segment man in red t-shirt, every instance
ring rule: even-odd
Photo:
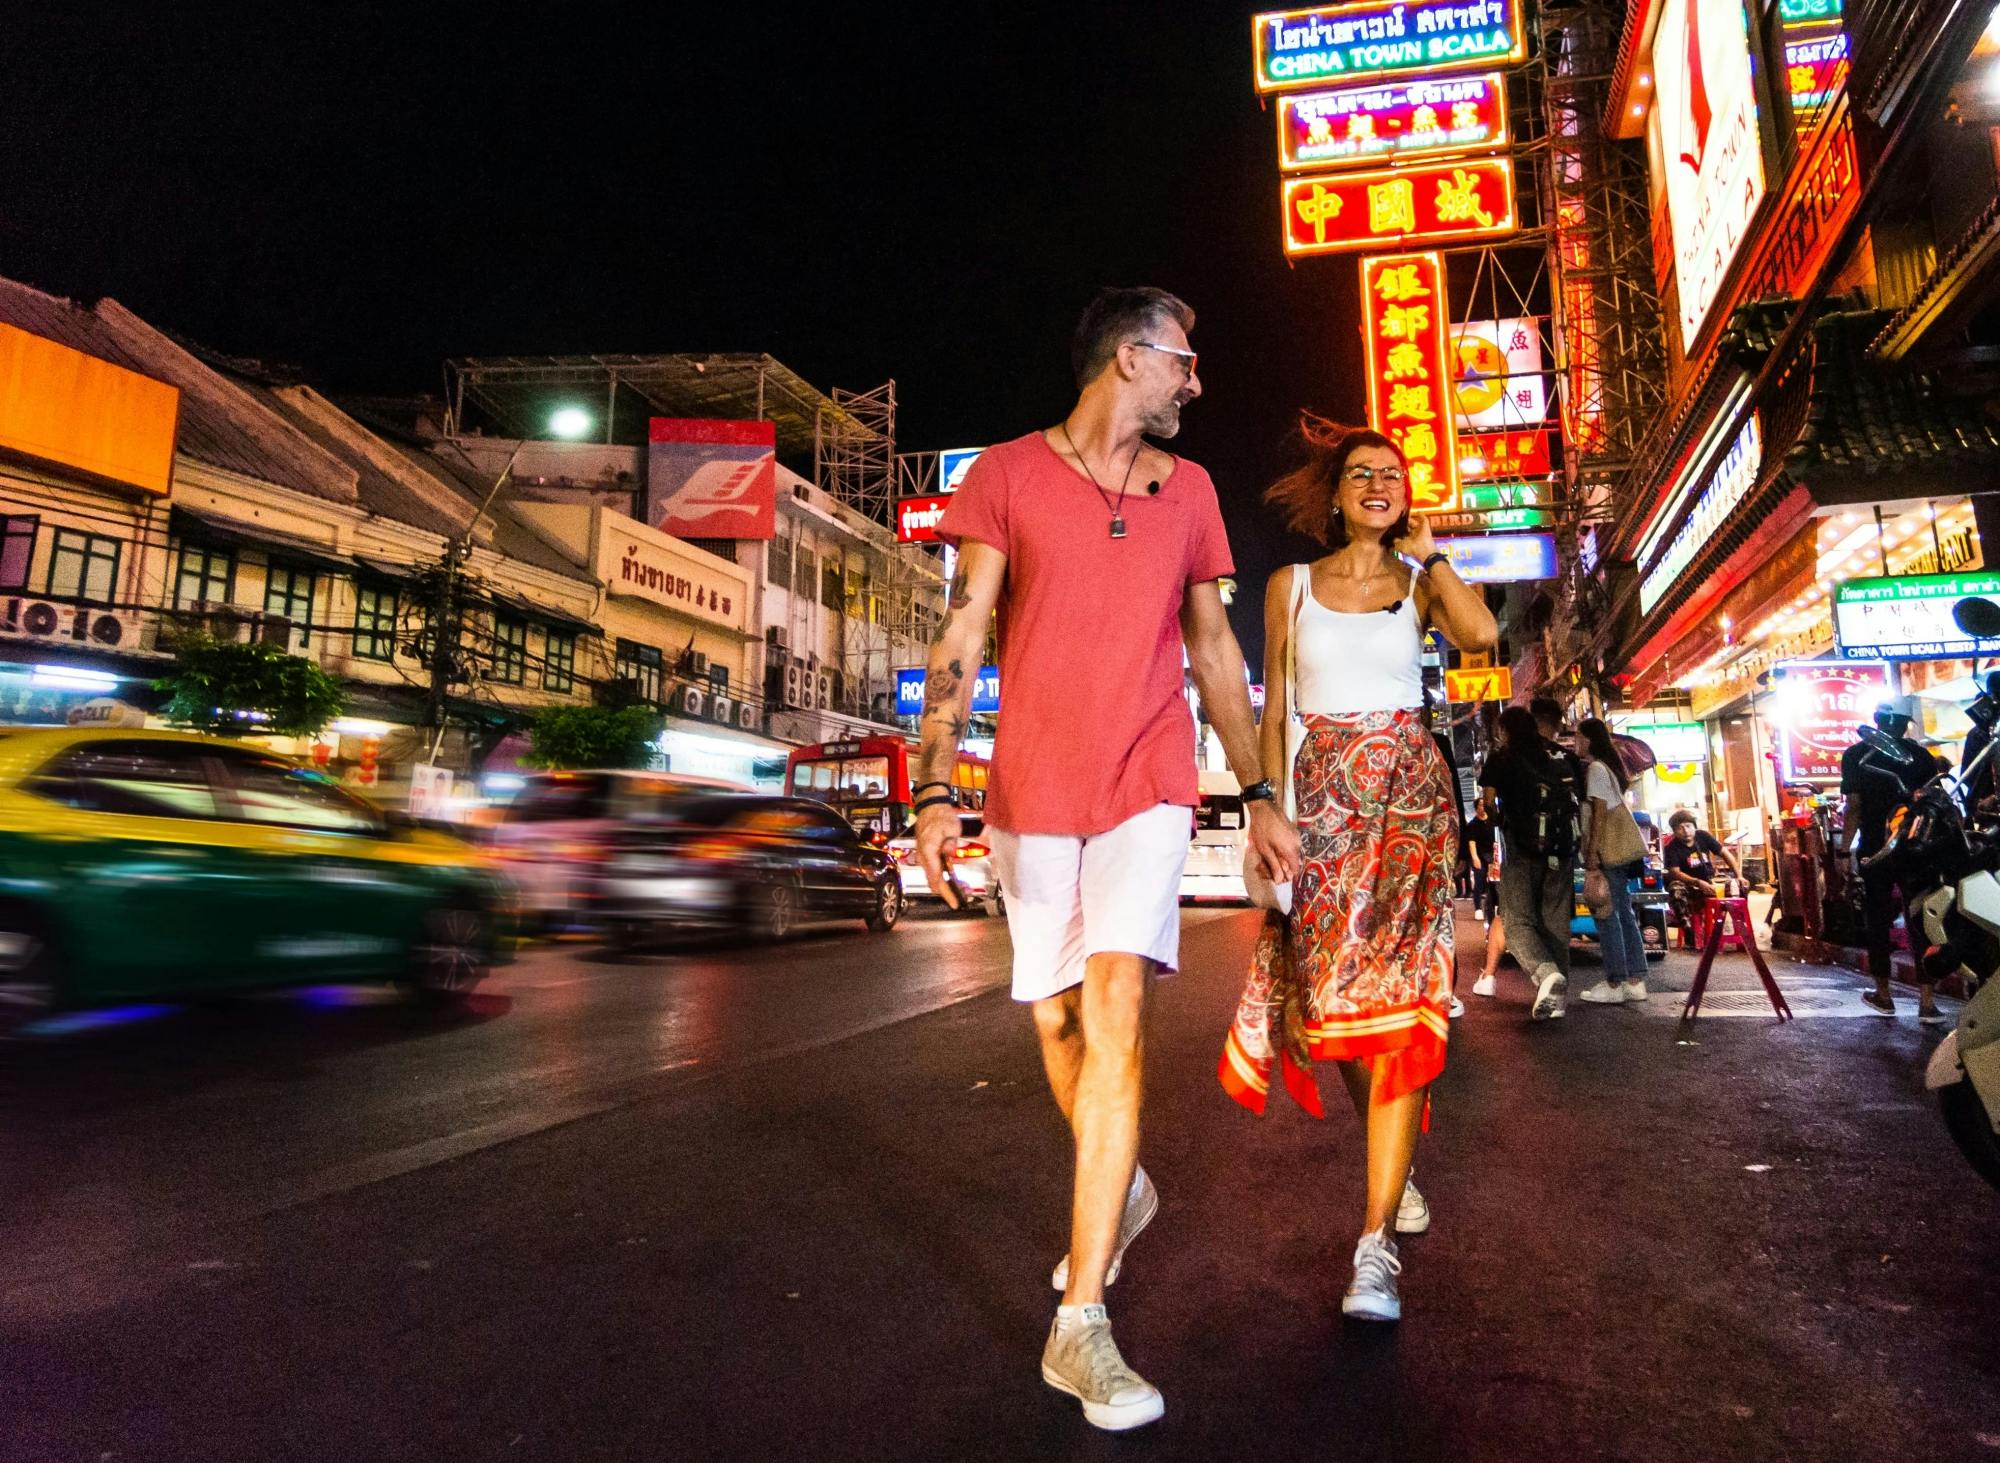
[[[1043,1357],[1043,1379],[1080,1399],[1089,1422],[1113,1430],[1137,1426],[1163,1415],[1161,1394],[1122,1363],[1102,1303],[1126,1246],[1158,1209],[1158,1193],[1136,1162],[1141,1093],[1142,1018],[1148,978],[1178,965],[1178,890],[1198,798],[1193,720],[1183,692],[1182,649],[1250,810],[1250,844],[1273,879],[1291,879],[1299,864],[1298,835],[1270,800],[1241,657],[1217,583],[1233,569],[1214,487],[1205,471],[1142,440],[1176,435],[1181,408],[1200,394],[1188,306],[1159,289],[1103,290],[1082,315],[1072,345],[1080,400],[1060,425],[987,449],[964,479],[937,528],[960,552],[950,611],[929,657],[918,807],[917,851],[935,892],[951,899],[945,871],[959,827],[949,780],[990,615],[999,614],[999,669],[1004,695],[984,813],[1014,945],[1014,997],[1032,1003],[1049,1084],[1074,1133],[1076,1164],[1069,1254],[1054,1273],[1063,1297]]]

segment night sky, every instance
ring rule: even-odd
[[[1273,122],[1252,91],[1247,12],[1225,4],[1011,4],[543,7],[143,6],[74,19],[39,6],[10,18],[8,85],[0,90],[8,174],[0,217],[0,273],[82,301],[112,295],[155,323],[219,350],[293,365],[335,392],[438,392],[446,357],[503,353],[768,351],[823,387],[898,383],[903,451],[993,442],[1057,421],[1072,401],[1066,342],[1078,310],[1099,284],[1159,284],[1194,305],[1205,389],[1173,447],[1209,467],[1221,490],[1244,587],[1237,625],[1254,656],[1263,576],[1300,550],[1271,524],[1257,493],[1291,461],[1286,432],[1301,404],[1351,419],[1361,412],[1355,265],[1349,256],[1288,266],[1279,248]]]

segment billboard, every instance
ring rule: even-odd
[[[1840,585],[1834,593],[1834,626],[1839,653],[1843,658],[1877,660],[1982,657],[2000,654],[2000,639],[1987,639],[1965,634],[1951,617],[1958,600],[1968,597],[2000,598],[2000,574],[1976,572],[1859,579]]]
[[[1555,537],[1550,533],[1533,532],[1482,535],[1477,537],[1438,537],[1437,547],[1448,555],[1453,568],[1466,583],[1498,583],[1556,578],[1558,565]]]
[[[1414,254],[1367,256],[1360,263],[1364,343],[1368,367],[1369,424],[1397,443],[1408,463],[1410,503],[1415,512],[1452,512],[1458,507],[1457,454],[1452,412],[1448,408],[1449,383],[1445,338],[1447,301],[1443,257],[1435,251]]]
[[[1463,485],[1461,489],[1461,507],[1467,511],[1548,507],[1553,501],[1552,489],[1545,483],[1508,482]]]
[[[896,673],[896,714],[900,716],[918,716],[923,712],[926,670],[922,668],[900,669]],[[982,715],[997,714],[1000,708],[999,673],[996,667],[986,666],[981,668],[973,688],[972,713]]]
[[[1659,129],[1657,154],[1665,171],[1669,221],[1674,253],[1683,349],[1690,354],[1765,192],[1765,177],[1751,67],[1747,17],[1741,0],[1664,0],[1652,50],[1656,95],[1650,123]]]
[[[7,324],[0,324],[0,447],[165,497],[170,491],[181,398],[176,387]]]
[[[768,421],[651,418],[649,422],[648,471],[644,523],[682,539],[770,540],[775,533],[775,423]]]
[[[1497,73],[1454,78],[1430,78],[1280,96],[1276,105],[1280,167],[1286,171],[1368,162],[1387,163],[1441,153],[1501,147],[1509,141],[1504,80]]]
[[[1454,364],[1453,393],[1458,427],[1490,431],[1538,424],[1548,416],[1539,321],[1528,316],[1511,318],[1462,322],[1452,328]]]
[[[1888,665],[1879,662],[1817,661],[1782,663],[1769,673],[1776,700],[1775,722],[1779,772],[1783,780],[1831,781],[1839,779],[1841,755],[1856,742],[1858,729],[1870,722],[1875,706],[1891,693]]]
[[[1260,14],[1251,20],[1256,89],[1268,92],[1366,77],[1443,72],[1510,65],[1526,58],[1521,0],[1362,0],[1352,3]]]
[[[1497,238],[1517,231],[1513,163],[1504,157],[1399,166],[1392,169],[1285,178],[1281,185],[1285,249],[1289,255],[1304,256],[1345,251]]]
[[[1458,436],[1460,474],[1465,479],[1543,478],[1553,473],[1548,432],[1544,429],[1500,432],[1461,432]]]
[[[1717,461],[1712,453],[1699,467],[1705,473],[1699,495],[1671,539],[1665,537],[1672,520],[1664,513],[1641,541],[1635,560],[1641,567],[1640,609],[1646,614],[1665,596],[1701,549],[1711,542],[1727,517],[1755,486],[1762,466],[1761,418],[1753,414]],[[1673,497],[1680,498],[1678,483]]]
[[[944,449],[939,452],[938,493],[948,495],[956,491],[973,464],[983,452],[984,448]]]
[[[931,543],[937,541],[936,528],[950,500],[947,494],[905,498],[897,500],[895,518],[897,539],[901,543]]]
[[[1447,701],[1455,703],[1473,703],[1487,701],[1506,702],[1512,699],[1511,667],[1503,666],[1481,668],[1457,668],[1444,670],[1444,679]]]

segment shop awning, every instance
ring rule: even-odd
[[[218,548],[253,549],[321,572],[351,576],[356,560],[341,556],[323,544],[261,525],[226,518],[175,504],[170,513],[170,530],[177,538]]]
[[[424,571],[424,566],[398,563],[370,556],[356,554],[353,560],[367,575],[397,583],[415,583]]]
[[[590,622],[566,611],[549,607],[521,596],[489,587],[485,592],[485,597],[498,607],[512,613],[562,629],[572,630],[579,634],[602,635],[601,630]]]
[[[783,757],[794,749],[792,744],[757,733],[720,725],[714,722],[689,718],[670,714],[665,717],[664,732],[678,732],[741,744],[747,750]]]

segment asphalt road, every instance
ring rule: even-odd
[[[840,926],[767,949],[674,953],[610,963],[582,944],[533,951],[453,1018],[343,990],[217,1006],[55,1034],[0,1057],[0,1460],[1241,1458],[2000,1459],[1999,1199],[1958,1160],[1919,1087],[1930,1033],[1865,1015],[1848,976],[1779,964],[1800,1020],[1781,1027],[1758,1013],[1736,957],[1688,1046],[1665,999],[1530,1027],[1518,975],[1459,1023],[1419,1168],[1437,1223],[1404,1247],[1406,1320],[1394,1329],[1342,1324],[1337,1307],[1358,1220],[1360,1148],[1348,1114],[1320,1126],[1281,1103],[1256,1120],[1222,1098],[1213,1073],[1255,916],[1189,914],[1182,975],[1155,988],[1145,1160],[1166,1201],[1111,1297],[1126,1354],[1167,1393],[1167,1421],[1125,1439],[1096,1434],[1036,1374],[1065,1202],[1068,1145],[1044,1092],[1031,1029],[1004,993],[1007,945],[998,922],[917,918],[886,937]]]

